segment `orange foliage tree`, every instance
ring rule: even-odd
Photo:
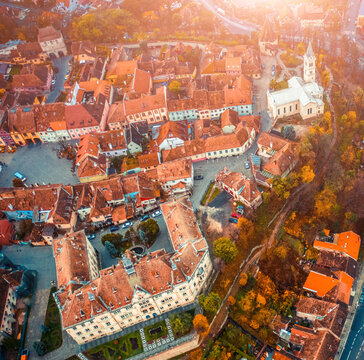
[[[207,319],[204,315],[200,314],[196,314],[193,320],[193,327],[197,332],[203,336],[207,334],[209,328],[209,324]]]

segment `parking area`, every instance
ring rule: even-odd
[[[77,184],[79,181],[75,173],[71,173],[72,162],[63,158],[59,159],[56,154],[56,150],[59,149],[59,144],[55,143],[43,144],[31,144],[27,146],[19,148],[15,153],[5,153],[1,154],[1,161],[7,165],[2,170],[0,173],[0,187],[8,187],[12,186],[12,181],[14,177],[14,172],[18,171],[24,175],[27,179],[26,183],[28,186],[37,182],[39,185],[48,184],[55,184],[59,183],[68,184]]]

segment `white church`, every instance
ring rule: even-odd
[[[300,77],[293,77],[288,80],[288,87],[289,88],[273,92],[267,91],[267,99],[269,112],[274,119],[297,114],[300,114],[303,119],[307,119],[321,115],[324,111],[323,92],[323,88],[316,83],[315,72],[315,56],[310,42],[304,57],[304,80]]]

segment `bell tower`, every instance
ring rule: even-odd
[[[315,74],[315,61],[316,59],[310,42],[308,46],[307,50],[304,56],[304,79],[305,83],[314,82],[316,81]]]

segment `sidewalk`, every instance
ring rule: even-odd
[[[341,357],[346,345],[347,340],[349,336],[354,318],[355,318],[358,301],[362,291],[362,287],[364,286],[364,263],[363,261],[358,271],[358,276],[354,284],[353,289],[355,289],[355,294],[353,299],[352,304],[348,309],[349,312],[344,325],[338,350],[334,359],[335,360],[339,360]]]

